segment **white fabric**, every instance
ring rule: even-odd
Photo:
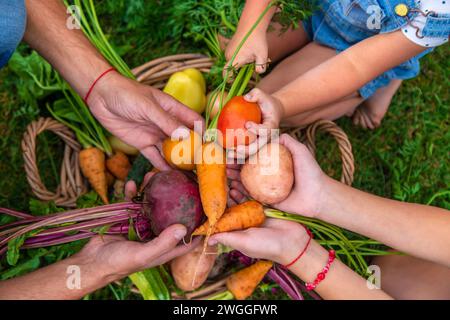
[[[424,29],[426,22],[426,17],[420,14],[418,14],[409,24],[402,28],[402,32],[408,39],[417,44],[424,47],[435,47],[443,44],[448,42],[448,37],[426,37],[420,38],[422,35],[422,30]],[[450,0],[421,0],[417,1],[419,10],[426,14],[430,11],[433,11],[437,13],[441,13],[450,14]],[[419,38],[417,35],[417,27],[419,30]]]

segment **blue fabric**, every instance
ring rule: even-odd
[[[418,14],[415,12],[409,12],[407,17],[398,16],[395,12],[395,7],[399,4],[405,4],[410,8],[416,8],[415,0],[317,0],[318,8],[309,19],[302,23],[311,40],[331,48],[335,48],[338,53],[345,50],[355,44],[377,34],[391,32],[400,29],[408,23],[408,18],[412,19]],[[409,79],[417,76],[420,71],[420,64],[419,59],[432,50],[431,49],[386,72],[363,86],[359,91],[361,96],[366,99],[372,95],[381,87],[388,85],[392,79]],[[379,19],[379,23],[375,23],[373,9],[378,9]]]
[[[425,26],[422,32],[422,35],[428,37],[435,37],[440,38],[438,37],[447,38],[450,33],[450,14],[429,14],[427,18]]]
[[[6,64],[20,42],[24,35],[26,24],[26,10],[24,0],[0,0],[0,68]]]

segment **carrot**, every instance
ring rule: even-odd
[[[99,149],[94,147],[91,147],[84,149],[80,152],[79,157],[80,166],[83,174],[89,181],[94,190],[98,193],[104,203],[107,204],[109,203],[107,195],[107,183],[105,161],[105,156],[103,152]]]
[[[227,279],[226,284],[227,288],[233,295],[237,300],[244,300],[250,296],[267,273],[273,265],[272,261],[263,260],[259,260],[254,264],[239,271],[233,274]]]
[[[201,158],[195,160],[199,163],[196,166],[200,193],[202,205],[205,213],[208,218],[208,222],[211,227],[214,226],[223,214],[226,208],[227,200],[227,194],[228,190],[227,186],[226,165],[223,149],[214,142],[210,142],[205,144],[199,149],[201,153]]]
[[[127,156],[122,152],[118,151],[111,157],[106,160],[106,166],[109,171],[117,178],[121,180],[125,180],[126,179],[131,168],[131,165],[129,161]]]
[[[219,145],[213,142],[207,142],[197,149],[195,160],[201,201],[204,212],[208,219],[207,224],[209,225],[204,242],[202,253],[199,258],[195,270],[192,282],[192,286],[194,286],[202,257],[206,252],[208,240],[212,232],[214,227],[225,211],[227,203],[228,191],[226,172],[226,164],[224,151]]]
[[[256,201],[252,200],[235,206],[228,208],[216,224],[213,229],[211,234],[245,229],[262,225],[265,220],[265,216],[262,205]],[[209,229],[209,224],[206,222],[195,230],[194,229],[193,236],[200,235],[206,235]]]

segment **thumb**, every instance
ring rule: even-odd
[[[256,73],[260,74],[265,72],[267,68],[268,60],[267,52],[264,54],[262,54],[256,55],[255,60],[255,69]]]
[[[176,224],[170,226],[161,232],[161,233],[158,237],[144,245],[148,250],[147,256],[153,257],[157,257],[164,254],[168,252],[177,246],[177,245],[183,238],[186,234],[187,230],[185,226],[180,224]]]

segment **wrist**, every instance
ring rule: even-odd
[[[96,77],[89,85],[89,87],[86,91],[86,94],[92,86],[92,91],[91,91],[87,102],[88,106],[102,105],[106,105],[106,98],[110,95],[114,88],[118,87],[118,83],[122,80],[123,76],[116,71],[112,71],[105,74],[100,78],[101,74],[111,67],[107,67],[107,68],[99,72]],[[98,80],[95,84],[93,83]]]
[[[278,125],[284,117],[285,113],[284,107],[280,100],[276,97],[272,95],[271,98],[275,101],[274,105],[276,109],[276,112],[278,120]]]
[[[105,265],[97,260],[95,253],[92,257],[92,254],[85,254],[82,250],[80,252],[65,260],[67,264],[78,266],[80,269],[81,281],[82,289],[85,289],[88,293],[103,287],[112,282],[118,280],[122,278],[116,270],[112,269],[110,265]]]
[[[326,262],[328,258],[328,251],[316,242],[313,239],[310,244],[301,259],[295,262],[289,269],[298,276],[305,282],[309,283],[313,281],[316,277],[318,272],[322,269]]]
[[[280,123],[286,116],[286,109],[282,99],[282,96],[279,95],[278,96],[276,92],[271,95],[271,96],[275,101],[276,102],[275,104],[277,107],[277,111],[279,112],[280,118]]]
[[[282,246],[282,250],[280,250],[280,256],[273,260],[278,263],[285,266],[291,263],[294,264],[293,261],[298,258],[300,254],[303,256],[298,259],[302,259],[312,241],[310,241],[310,236],[303,225],[297,224],[297,229],[293,230],[292,235],[288,234]]]
[[[320,220],[328,222],[332,221],[332,215],[338,213],[339,209],[342,205],[343,201],[342,199],[342,195],[345,190],[342,190],[348,186],[346,186],[340,182],[324,174],[322,180],[322,185],[321,189],[320,200],[315,217]]]

